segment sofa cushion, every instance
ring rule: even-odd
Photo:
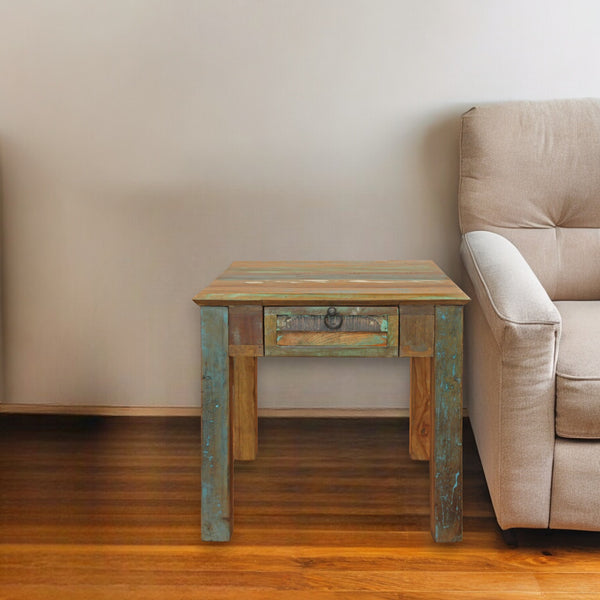
[[[552,495],[550,521],[550,529],[573,529],[593,531],[600,531],[600,495],[598,491],[600,487],[600,441],[585,441],[558,439],[555,446],[552,485]],[[577,593],[572,596],[578,598]]]
[[[553,300],[596,300],[600,299],[600,197],[600,98],[535,102],[508,102],[474,108],[463,116],[462,123],[459,198],[459,212],[461,232],[484,230],[501,234],[517,247]]]
[[[562,301],[555,304],[562,318],[562,330],[558,352],[556,394],[556,431],[559,436],[569,438],[600,439],[600,347],[598,343],[600,336],[600,301]]]

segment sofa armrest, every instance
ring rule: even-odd
[[[561,325],[561,316],[537,278],[515,246],[502,236],[490,232],[476,231],[465,234],[461,246],[461,257],[468,276],[465,289],[472,299],[466,310],[466,370],[469,414],[498,522],[503,529],[514,527],[548,528],[555,435],[555,373]]]
[[[461,246],[461,258],[480,302],[486,318],[499,345],[503,343],[505,329],[507,325],[548,325],[554,328],[560,327],[561,319],[560,314],[536,276],[518,250],[510,241],[500,235],[486,231],[473,231],[464,235]]]

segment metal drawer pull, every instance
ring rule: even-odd
[[[330,307],[327,309],[327,313],[324,319],[325,326],[329,329],[334,330],[338,329],[342,326],[343,320],[343,316],[337,313],[337,309],[334,307]]]

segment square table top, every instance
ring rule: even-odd
[[[208,286],[193,298],[198,305],[223,305],[256,304],[266,306],[317,304],[321,303],[342,304],[392,305],[400,303],[421,304],[467,304],[469,298],[432,260],[388,261],[283,261],[235,262]]]

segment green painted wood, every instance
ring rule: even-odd
[[[311,282],[318,283],[323,279],[334,279],[342,275],[348,275],[352,280],[359,281],[367,279],[377,279],[396,278],[398,273],[407,273],[413,279],[432,276],[441,278],[445,276],[432,261],[425,260],[400,261],[396,260],[382,261],[262,261],[258,262],[246,261],[237,261],[230,266],[226,273],[228,278],[235,279],[244,279],[249,274],[265,280],[277,280],[284,276],[292,276],[305,279]]]
[[[326,304],[318,306],[311,306],[293,307],[289,306],[275,307],[269,307],[265,309],[265,314],[275,314],[285,316],[309,315],[324,316],[330,306],[333,306],[339,314],[343,315],[368,316],[381,316],[385,317],[391,314],[398,314],[398,308],[395,306],[386,306],[382,307],[370,306],[340,306],[333,304]]]
[[[434,386],[432,401],[432,444],[430,462],[431,502],[431,533],[436,542],[456,542],[462,540],[462,382],[463,360],[463,313],[462,306],[436,306],[435,321]]]
[[[194,297],[194,301],[201,305],[260,304],[265,306],[333,304],[337,305],[396,305],[404,302],[446,304],[465,304],[469,299],[432,261],[346,261],[276,262],[235,262],[207,287]]]
[[[205,421],[203,425],[203,540],[228,541],[232,530],[232,464],[228,350],[237,356],[254,356],[258,352],[260,336],[252,344],[242,343],[242,333],[249,324],[258,326],[262,309],[265,356],[288,356],[393,357],[399,354],[399,306],[405,322],[404,352],[412,355],[433,353],[431,387],[431,410],[432,432],[430,470],[431,494],[431,527],[434,540],[441,542],[453,542],[462,539],[462,306],[470,299],[431,261],[391,261],[387,262],[350,262],[236,263],[193,299],[202,307],[203,357],[208,357],[203,367],[203,400]],[[312,319],[331,305],[350,318],[355,310],[358,316],[385,316],[363,327],[362,319],[348,319],[346,327],[353,332],[368,330],[378,334],[387,333],[387,347],[341,345],[321,336],[296,338],[302,345],[278,346],[278,336],[301,332],[310,334],[314,328],[322,332],[321,319]],[[234,312],[239,309],[238,325],[232,323],[233,344],[227,349],[228,317],[226,305]],[[280,319],[278,327],[278,316],[306,315],[312,318]],[[433,319],[435,332],[434,349],[430,343]],[[251,324],[246,312],[255,315]]]
[[[275,315],[277,332],[290,331],[321,331],[326,332],[333,331],[325,324],[325,318],[330,307],[326,305],[315,307],[310,306],[296,307],[265,307],[264,312],[267,317]],[[379,307],[333,306],[338,314],[343,318],[341,326],[334,331],[341,332],[388,332],[388,318],[399,315],[397,307]]]
[[[330,305],[307,307],[264,307],[265,356],[342,357],[398,357],[398,307],[379,307],[335,306],[338,314],[344,316],[340,329],[332,330],[324,326],[324,318]],[[292,342],[297,338],[297,343]]]
[[[224,307],[202,306],[201,311],[202,374],[202,472],[201,531],[203,540],[223,542],[231,540],[233,520],[232,478],[233,470],[231,422],[231,411],[229,393],[228,318],[228,309]]]

